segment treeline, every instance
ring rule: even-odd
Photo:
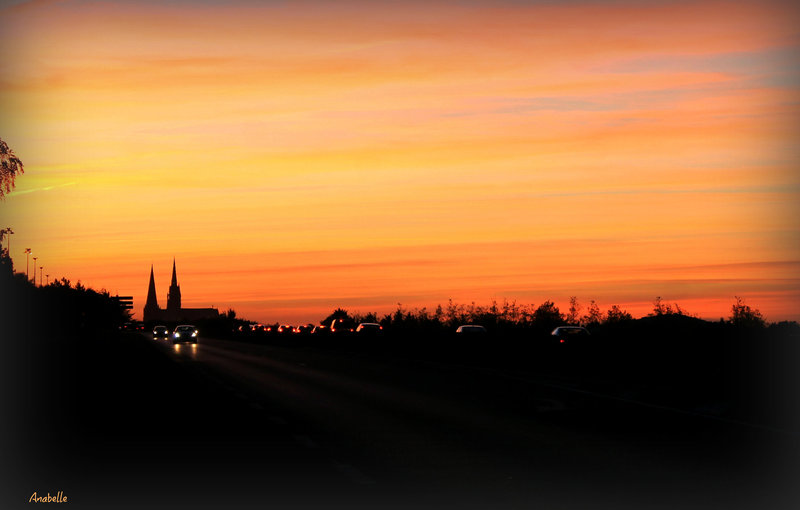
[[[400,303],[394,312],[380,316],[376,313],[352,313],[340,308],[321,320],[320,324],[327,325],[335,318],[356,324],[362,322],[378,323],[388,330],[407,332],[422,332],[431,333],[453,331],[460,325],[471,324],[480,325],[499,335],[521,332],[538,334],[548,333],[560,325],[584,326],[591,331],[623,328],[637,321],[632,315],[618,305],[613,305],[604,312],[593,299],[585,308],[572,296],[568,309],[564,312],[552,301],[548,300],[539,305],[519,304],[515,301],[493,301],[487,305],[454,303],[451,299],[446,306],[439,305],[432,310],[425,307],[407,309]],[[759,310],[751,307],[737,295],[727,319],[721,318],[720,323],[742,330],[758,330],[767,328],[787,330],[797,327],[796,323],[778,323],[768,324]],[[651,311],[647,317],[683,317],[693,319],[697,318],[677,303],[665,303],[661,297],[656,297]]]
[[[585,378],[608,386],[609,393],[620,392],[633,398],[702,413],[784,426],[793,421],[792,412],[784,403],[797,401],[800,378],[796,365],[800,358],[800,325],[796,322],[767,323],[759,311],[737,297],[731,307],[729,317],[710,322],[693,316],[683,308],[656,298],[651,313],[638,319],[616,305],[601,313],[595,302],[583,309],[574,297],[565,313],[550,300],[536,306],[505,302],[486,305],[448,303],[433,309],[397,307],[394,312],[380,317],[374,313],[360,314],[338,309],[320,321],[324,324],[335,318],[357,322],[378,322],[385,329],[380,337],[352,335],[338,338],[292,338],[293,345],[322,345],[332,349],[393,357],[398,356],[452,363],[473,364],[581,380]],[[563,345],[554,341],[550,333],[556,327],[565,324],[581,325],[591,332],[591,336]],[[463,336],[455,333],[457,327],[464,324],[483,325],[488,334]]]
[[[382,315],[373,312],[365,313],[338,308],[318,322],[322,329],[313,325],[294,325],[294,335],[285,335],[286,327],[280,322],[261,324],[238,318],[232,309],[217,318],[196,323],[205,335],[249,341],[301,346],[312,345],[359,347],[358,339],[339,334],[329,339],[330,327],[336,320],[341,327],[354,333],[359,323],[376,323],[382,325],[383,342],[380,346],[369,340],[363,347],[368,349],[433,350],[448,351],[457,328],[462,325],[480,325],[486,329],[489,342],[485,351],[507,353],[508,349],[526,349],[545,344],[556,327],[566,325],[583,326],[591,333],[593,348],[613,349],[625,344],[628,350],[641,350],[645,344],[651,348],[663,343],[665,349],[679,348],[684,343],[691,343],[694,349],[715,349],[710,345],[735,337],[760,338],[775,337],[800,339],[800,326],[795,322],[767,323],[758,309],[750,307],[741,297],[735,297],[729,316],[718,321],[708,321],[698,318],[676,303],[666,303],[659,297],[655,298],[651,313],[638,319],[618,305],[613,305],[603,312],[594,300],[584,308],[573,296],[565,313],[552,301],[548,300],[538,305],[520,304],[514,301],[492,301],[489,305],[463,304],[449,300],[446,306],[407,308],[399,303],[394,312]],[[461,338],[458,349],[466,346]]]
[[[98,291],[84,286],[79,282],[72,284],[66,277],[43,286],[38,286],[29,281],[24,274],[14,273],[5,264],[0,273],[0,298],[2,302],[0,309],[0,321],[8,331],[20,338],[28,338],[57,335],[62,336],[100,333],[117,330],[124,323],[130,320],[130,313],[122,307],[118,301],[105,290]]]

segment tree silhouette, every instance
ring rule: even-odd
[[[587,308],[587,313],[583,317],[583,323],[587,326],[595,326],[600,324],[604,320],[603,314],[595,300],[591,300]]]
[[[335,311],[320,321],[320,325],[329,325],[334,320],[343,320],[349,323],[353,321],[353,319],[346,310],[338,307]]]
[[[6,194],[11,192],[14,188],[16,175],[24,172],[24,167],[22,162],[8,146],[6,142],[0,139],[0,200],[4,199]]]
[[[564,322],[564,318],[557,306],[553,302],[548,300],[543,303],[534,311],[532,316],[534,324],[537,329],[542,329],[549,330],[558,326]]]
[[[738,326],[762,328],[766,325],[766,322],[758,309],[751,308],[750,306],[745,304],[743,299],[739,296],[735,296],[736,301],[732,307],[732,313],[729,319],[730,323]]]
[[[665,304],[662,299],[659,295],[654,301],[653,312],[648,315],[651,316],[678,315],[684,316],[690,315],[687,311],[680,307],[680,305],[676,303],[670,304]]]
[[[626,321],[634,320],[633,319],[632,315],[617,305],[613,305],[608,311],[606,315],[605,324],[614,324]]]
[[[578,301],[576,296],[571,296],[569,300],[570,304],[566,318],[566,322],[573,325],[579,325],[581,319],[580,314],[581,306]]]
[[[662,299],[659,295],[654,301],[653,311],[650,315],[660,316],[664,315],[668,313],[668,307],[662,301]]]

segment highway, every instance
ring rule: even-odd
[[[383,355],[368,355],[319,349],[257,345],[201,338],[197,347],[156,342],[165,356],[215,382],[235,399],[275,423],[285,424],[286,434],[303,448],[321,453],[349,483],[380,493],[382,489],[451,501],[495,503],[500,494],[509,503],[545,502],[579,506],[625,500],[633,505],[673,502],[678,507],[687,497],[725,499],[736,505],[755,497],[760,483],[782,454],[786,434],[751,424],[742,424],[637,400],[637,396],[596,384],[528,372],[508,371]]]
[[[17,387],[46,373],[49,377],[9,404],[8,436],[16,439],[5,448],[16,461],[8,491],[25,503],[33,490],[63,491],[77,507],[321,508],[791,508],[797,500],[797,435],[785,430],[721,419],[712,414],[650,402],[631,387],[615,387],[602,381],[543,373],[420,359],[405,355],[350,352],[345,350],[251,344],[200,337],[198,345],[176,345],[130,332],[117,337],[33,342],[17,355]]]

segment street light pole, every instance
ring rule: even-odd
[[[33,257],[34,263],[34,276],[33,281],[35,287],[35,279],[36,263],[38,259],[38,257]]]
[[[47,277],[47,281],[48,283],[45,285],[49,286],[49,278],[49,274],[45,274],[44,276]]]
[[[42,278],[43,272],[43,266],[40,266],[40,288],[43,284],[43,280]]]
[[[31,249],[26,247],[25,251],[26,255],[26,279],[30,280],[29,279],[29,257],[31,253]]]

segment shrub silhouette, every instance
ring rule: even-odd
[[[569,300],[570,304],[566,318],[566,323],[573,325],[579,325],[581,322],[580,311],[582,307],[579,303],[576,296],[571,296]]]
[[[587,308],[587,312],[582,319],[582,323],[587,327],[595,327],[601,324],[604,320],[604,316],[602,312],[597,304],[595,300],[591,300]]]
[[[329,326],[333,320],[343,320],[347,323],[351,323],[355,321],[344,308],[338,308],[329,315],[320,321],[320,324],[323,325]]]
[[[766,326],[766,322],[758,309],[751,308],[750,306],[745,304],[743,299],[739,296],[735,296],[735,302],[732,306],[731,311],[731,315],[729,318],[729,322],[735,326],[749,328],[763,328]]]
[[[616,324],[624,322],[634,320],[631,314],[623,310],[617,305],[611,305],[613,306],[609,309],[603,322],[605,324]]]

